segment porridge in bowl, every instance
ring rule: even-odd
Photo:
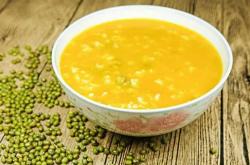
[[[212,43],[198,33],[183,26],[161,20],[153,19],[121,19],[99,24],[89,28],[74,37],[68,44],[63,51],[60,62],[60,71],[63,78],[75,91],[88,98],[97,102],[115,107],[130,109],[153,109],[173,106],[184,103],[199,97],[207,92],[215,86],[220,80],[222,76],[223,68],[221,57]]]

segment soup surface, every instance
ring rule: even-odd
[[[116,107],[132,109],[151,109],[172,106],[186,102],[198,97],[207,92],[216,85],[221,78],[223,72],[221,59],[215,47],[206,39],[198,33],[184,27],[164,21],[149,19],[124,19],[104,23],[90,28],[82,32],[71,40],[63,51],[60,61],[60,71],[64,80],[75,90],[82,95],[98,102]]]

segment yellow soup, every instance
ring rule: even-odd
[[[206,39],[198,33],[184,27],[164,21],[149,19],[124,19],[104,23],[90,28],[82,32],[71,40],[62,53],[60,64],[60,70],[63,78],[75,91],[88,98],[98,102],[116,107],[132,109],[148,109],[172,106],[186,102],[196,98],[207,92],[218,83],[222,75],[222,64],[220,56],[214,46]]]

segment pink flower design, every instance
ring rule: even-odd
[[[118,129],[119,128],[121,130],[128,132],[140,132],[144,126],[143,122],[139,119],[141,118],[133,117],[135,118],[131,118],[126,120],[115,120],[114,123]]]
[[[186,119],[187,115],[186,113],[172,113],[170,114],[165,116],[154,118],[151,119],[148,124],[151,127],[147,128],[150,130],[148,131],[154,132],[163,130],[167,130],[175,128],[180,124]]]
[[[169,114],[168,114],[165,116],[157,117],[149,119],[145,121],[137,117],[130,118],[126,120],[115,120],[114,123],[118,129],[122,130],[123,131],[136,133],[135,132],[141,133],[139,132],[157,132],[164,131],[176,128],[179,125],[183,122],[184,122],[188,115],[187,113],[181,112],[177,112]]]

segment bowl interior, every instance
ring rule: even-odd
[[[63,80],[60,74],[59,64],[60,60],[60,56],[65,47],[73,37],[92,26],[105,22],[114,20],[118,19],[135,18],[147,18],[163,20],[184,26],[197,32],[209,40],[215,46],[219,53],[221,57],[223,64],[223,75],[220,82],[211,90],[202,96],[207,94],[216,88],[221,87],[229,74],[232,66],[232,55],[231,50],[227,42],[220,32],[212,26],[206,22],[190,14],[177,10],[164,7],[153,6],[143,5],[133,5],[129,6],[123,6],[110,8],[98,11],[83,17],[75,22],[63,31],[55,43],[53,48],[52,57],[52,64],[59,81],[72,90]]]

